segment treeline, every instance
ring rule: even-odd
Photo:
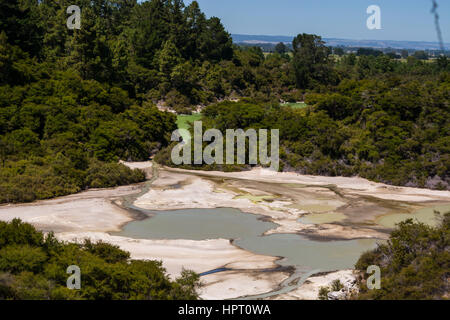
[[[115,246],[102,242],[93,242],[86,240],[81,244],[58,241],[51,233],[45,235],[29,224],[21,222],[18,218],[8,223],[0,221],[0,300],[193,300],[198,299],[197,288],[199,284],[199,276],[191,271],[183,270],[180,277],[171,281],[160,261],[140,260],[131,260],[128,252],[122,250]],[[66,270],[71,264],[80,268],[80,289],[70,289],[66,286],[69,275]]]
[[[21,86],[11,86],[7,85],[0,87],[0,202],[21,202],[54,197],[76,192],[91,187],[110,187],[142,181],[146,178],[142,171],[130,169],[117,163],[119,159],[128,160],[146,160],[153,150],[166,142],[167,134],[175,128],[175,116],[161,112],[154,107],[129,98],[127,92],[117,87],[100,83],[94,80],[84,80],[71,71],[55,71],[31,83]],[[39,69],[42,65],[30,65],[33,71]]]
[[[244,99],[238,102],[223,102],[206,107],[202,113],[203,130],[214,128],[220,129],[225,137],[225,130],[229,128],[238,129],[263,128],[280,130],[280,169],[287,171],[294,171],[304,174],[340,176],[351,176],[358,175],[372,180],[390,184],[439,189],[448,189],[450,185],[450,109],[448,103],[450,88],[450,76],[446,74],[433,78],[385,76],[379,78],[358,80],[347,79],[323,92],[308,92],[303,96],[309,107],[301,109],[280,106],[278,102],[264,102],[248,99]],[[217,170],[242,170],[247,166],[227,165],[192,165],[184,167]],[[172,167],[170,155],[171,146],[157,155],[156,160]]]
[[[141,181],[145,178],[142,172],[133,172],[115,162],[122,160],[145,160],[162,146],[167,145],[170,134],[176,127],[174,115],[158,111],[155,104],[160,102],[180,112],[189,112],[194,104],[209,104],[225,97],[251,96],[266,100],[274,94],[290,90],[291,76],[287,55],[265,58],[260,49],[252,48],[242,50],[234,47],[230,36],[224,29],[218,18],[206,18],[195,1],[186,7],[181,0],[155,0],[138,3],[134,0],[81,0],[76,3],[81,9],[81,29],[69,30],[66,24],[69,15],[66,11],[73,2],[64,0],[13,0],[0,3],[0,203],[29,201],[64,195],[92,187],[107,187]]]
[[[412,221],[412,219],[399,223],[396,229],[391,234],[386,244],[381,244],[374,250],[364,253],[359,259],[355,266],[356,269],[361,271],[358,281],[360,292],[357,299],[418,300],[424,300],[447,299],[450,290],[448,280],[450,276],[450,255],[449,251],[450,241],[450,213],[441,216],[443,222],[437,227],[431,227],[424,224]],[[367,286],[368,276],[366,270],[371,264],[380,267],[381,283],[380,289],[369,290]]]
[[[405,63],[384,55],[361,55],[349,54],[336,59],[332,55],[319,36],[302,34],[294,38],[292,59],[288,55],[273,54],[265,58],[263,64],[273,61],[288,60],[284,65],[286,72],[279,70],[284,75],[291,90],[273,90],[266,95],[262,94],[236,102],[225,102],[211,105],[203,109],[204,130],[209,128],[226,129],[270,128],[280,129],[282,169],[307,174],[352,176],[357,175],[376,181],[397,185],[443,189],[450,189],[450,108],[449,103],[450,81],[450,65],[445,55],[432,62],[426,62],[410,56]],[[279,99],[287,101],[305,101],[309,107],[301,110],[294,110],[288,107],[280,107]],[[229,170],[239,170],[246,166],[212,166],[184,166],[194,168]],[[156,159],[171,166],[169,151],[165,150]]]
[[[77,4],[81,9],[81,29],[69,30],[66,25],[68,1],[36,0],[0,1],[0,203],[29,201],[68,194],[92,187],[107,187],[144,180],[143,172],[132,171],[118,164],[118,160],[143,160],[169,144],[170,134],[176,128],[175,115],[159,111],[154,104],[162,104],[188,114],[196,104],[212,105],[204,110],[207,126],[226,125],[230,128],[281,128],[283,169],[305,173],[336,175],[359,175],[387,183],[435,188],[449,188],[448,120],[449,64],[445,56],[429,63],[410,56],[405,63],[386,55],[332,55],[319,36],[300,34],[292,42],[292,54],[280,45],[276,53],[265,56],[259,47],[241,48],[235,46],[217,17],[207,18],[200,10],[196,1],[185,7],[181,0],[154,0],[138,3],[134,0],[80,0]],[[280,100],[291,102],[307,101],[310,106],[305,112],[278,107]],[[251,106],[244,100],[238,105],[214,104],[223,99],[249,97]],[[232,120],[242,116],[248,118],[243,125]],[[167,163],[167,150],[156,158]],[[223,170],[239,170],[232,165]]]
[[[152,72],[144,66],[152,62],[144,56],[152,52],[141,46],[149,45],[151,36],[135,28],[155,29],[147,23],[154,23],[151,17],[141,18],[137,14],[159,14],[151,7],[164,4],[160,1],[139,5],[134,1],[79,1],[78,5],[82,8],[82,29],[70,30],[66,27],[68,1],[13,1],[0,1],[0,203],[30,201],[64,195],[93,187],[108,187],[144,181],[143,171],[130,169],[116,162],[120,160],[145,160],[161,146],[167,144],[167,138],[176,127],[174,115],[161,112],[141,94],[148,91],[144,83]],[[157,26],[166,28],[173,27],[178,23],[166,19],[175,19],[176,13],[171,11],[175,3],[164,3],[166,25],[156,22]],[[162,50],[164,39],[154,35],[155,46]],[[159,33],[177,34],[174,30],[159,30]],[[134,41],[134,50],[125,40]],[[130,52],[136,53],[131,59]]]
[[[155,103],[163,101],[165,105],[180,111],[189,111],[192,105],[207,104],[232,95],[245,96],[256,94],[268,80],[262,71],[255,72],[255,68],[264,62],[264,57],[260,49],[252,48],[241,50],[233,46],[230,34],[226,32],[218,17],[207,18],[196,1],[185,7],[182,0],[152,0],[139,3],[135,0],[80,0],[75,4],[81,8],[81,29],[69,30],[66,25],[68,7],[74,3],[67,0],[14,0],[0,5],[0,31],[11,45],[17,46],[14,53],[4,54],[6,59],[0,82],[7,84],[22,84],[38,78],[38,74],[23,74],[24,69],[15,68],[15,58],[25,54],[31,59],[46,63],[44,70],[61,70],[74,69],[84,80],[94,80],[116,86],[127,92],[130,98]]]

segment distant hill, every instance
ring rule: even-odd
[[[324,38],[323,40],[330,46],[360,47],[385,48],[403,49],[426,50],[439,50],[440,48],[438,42],[412,41],[377,40],[356,40],[332,38]],[[275,44],[280,42],[287,43],[291,43],[294,36],[280,36],[258,35],[252,35],[232,34],[233,41],[236,43],[255,44]],[[446,50],[450,50],[450,43],[444,43]]]
[[[289,43],[291,43],[294,37],[292,36],[279,36],[257,35],[249,35],[235,34],[230,35],[232,36],[233,42],[238,43],[274,43],[276,44],[280,42]]]

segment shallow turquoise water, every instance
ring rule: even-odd
[[[376,247],[376,240],[372,239],[341,240],[339,241],[314,241],[295,234],[273,234],[268,236],[258,237],[249,237],[233,242],[238,246],[255,253],[267,255],[284,257],[278,264],[286,266],[291,265],[300,267],[305,270],[316,269],[323,271],[332,271],[342,269],[352,268],[362,253]]]
[[[125,225],[122,231],[114,234],[126,237],[145,239],[185,239],[198,240],[224,238],[229,239],[234,239],[234,244],[246,250],[259,254],[284,257],[279,261],[279,265],[299,267],[303,270],[319,269],[323,271],[328,271],[353,267],[361,253],[375,247],[377,240],[371,239],[332,241],[317,241],[295,234],[277,234],[262,236],[265,231],[276,228],[277,225],[271,222],[262,221],[261,216],[247,213],[231,208],[216,208],[214,209],[189,209],[152,212],[155,216],[139,221],[134,221]]]
[[[413,219],[414,221],[421,222],[427,224],[431,226],[437,226],[440,222],[439,215],[435,215],[435,211],[439,212],[443,214],[450,211],[450,204],[445,205],[441,205],[430,207],[423,208],[416,211],[410,214],[406,213],[391,214],[383,216],[377,219],[376,218],[376,223],[389,228],[393,228],[400,222],[404,221],[408,219]]]
[[[125,225],[121,232],[115,233],[117,235],[134,238],[149,239],[184,239],[199,240],[223,238],[232,239],[259,235],[272,228],[276,228],[276,224],[260,220],[261,216],[245,213],[237,209],[227,208],[216,208],[214,209],[189,209],[151,212],[156,216],[139,221],[133,221]]]

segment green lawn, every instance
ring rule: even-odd
[[[176,122],[179,129],[189,129],[190,124],[194,123],[193,122],[201,119],[201,114],[199,113],[194,113],[196,114],[188,115],[177,115],[177,120]]]
[[[299,102],[301,103],[285,103],[280,105],[284,106],[288,106],[294,109],[299,109],[307,107],[307,104],[303,102]]]
[[[188,115],[177,115],[177,119],[176,124],[177,122],[178,129],[184,129],[189,130],[190,126],[191,125],[192,125],[194,121],[196,121],[200,120],[202,115],[199,113],[194,113],[196,114]],[[188,140],[186,139],[188,138],[183,135],[182,136],[184,141]]]

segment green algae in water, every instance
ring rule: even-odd
[[[309,212],[317,213],[326,212],[337,209],[338,205],[324,204],[319,203],[315,204],[312,203],[308,204],[302,204],[296,203],[289,206],[289,207],[302,210]]]
[[[377,239],[365,239],[330,241],[315,241],[299,235],[293,234],[273,234],[268,236],[256,237],[248,237],[234,241],[234,244],[246,250],[256,253],[266,255],[284,257],[278,263],[285,266],[293,265],[299,267],[304,270],[318,269],[322,271],[330,271],[351,268],[353,268],[358,259],[363,252],[376,248]]]
[[[305,271],[316,269],[324,271],[351,268],[363,252],[375,248],[376,239],[330,241],[317,241],[295,234],[274,234],[266,236],[261,236],[264,232],[277,227],[274,223],[260,220],[260,216],[229,208],[216,208],[214,209],[189,209],[153,212],[155,216],[139,221],[134,221],[126,224],[121,232],[112,234],[116,235],[140,239],[183,239],[198,240],[223,238],[228,239],[235,239],[233,243],[242,249],[264,255],[284,257],[278,263],[282,265],[294,265]]]
[[[253,202],[254,203],[258,203],[264,201],[270,201],[274,199],[274,198],[275,197],[266,195],[258,196],[257,196],[249,194],[244,194],[246,195],[240,195],[235,197],[234,199],[247,199]]]
[[[439,222],[439,220],[434,212],[437,211],[443,214],[450,211],[450,204],[446,205],[442,205],[431,207],[423,208],[416,211],[410,214],[406,213],[391,214],[383,216],[377,218],[375,222],[378,224],[388,228],[395,228],[395,225],[399,223],[408,219],[412,219],[426,224],[432,226],[436,226]]]
[[[343,220],[347,217],[344,214],[335,212],[330,212],[332,213],[316,213],[305,215],[298,219],[299,222],[305,224],[320,224],[338,222]]]
[[[125,225],[121,231],[113,234],[120,236],[143,239],[188,239],[195,240],[216,239],[220,238],[231,239],[262,234],[266,231],[277,227],[275,223],[262,221],[261,216],[242,212],[238,209],[226,208],[216,208],[214,209],[188,209],[153,212],[156,216],[139,221],[133,221]]]

